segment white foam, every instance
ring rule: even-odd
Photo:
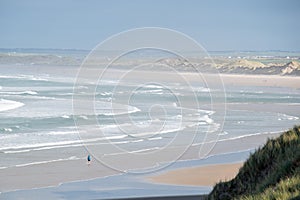
[[[7,79],[21,79],[26,80],[41,81],[48,81],[48,79],[39,77],[35,77],[31,75],[0,75],[0,78]]]
[[[12,129],[10,128],[4,128],[4,131],[8,132],[12,132]]]
[[[256,91],[253,93],[258,94],[263,94],[265,92],[261,91]]]
[[[5,154],[20,153],[24,153],[29,152],[35,149],[24,149],[26,150],[22,150],[10,151],[4,151]]]
[[[61,141],[55,142],[48,142],[33,144],[25,144],[17,146],[10,146],[0,148],[0,150],[10,150],[8,151],[15,150],[19,150],[25,152],[29,149],[29,151],[33,150],[35,148],[50,148],[54,147],[59,148],[63,145],[84,144],[91,142],[110,140],[122,139],[129,136],[125,135],[115,135],[113,136],[105,137],[101,137],[86,139],[85,138],[76,140]],[[73,134],[77,132],[75,132],[52,132],[52,134]]]
[[[30,96],[30,99],[36,99],[51,100],[58,100],[58,98],[53,97],[41,96]],[[59,98],[60,101],[61,100],[65,100],[63,98]]]
[[[81,159],[76,157],[76,156],[71,156],[71,157],[64,159],[49,160],[47,161],[41,161],[28,163],[16,165],[16,167],[23,167],[33,165],[44,164],[54,162],[64,161],[71,160],[77,160]]]
[[[28,90],[26,91],[4,91],[0,92],[0,94],[17,95],[27,94],[30,95],[35,95],[39,94],[35,91]]]
[[[75,134],[79,133],[76,131],[51,131],[46,134],[48,135],[64,135]]]
[[[0,112],[3,111],[11,110],[14,109],[24,106],[24,104],[20,102],[9,100],[4,99],[0,99]]]
[[[130,114],[142,111],[136,107],[130,106],[128,106],[128,111],[126,112],[127,111],[121,112],[108,112],[96,113],[98,114],[106,116],[113,116],[125,114]]]
[[[219,136],[223,135],[227,135],[229,133],[225,131],[222,132],[217,135],[221,135]]]
[[[122,141],[118,142],[114,142],[111,144],[126,144],[131,142],[129,141]]]
[[[60,145],[52,146],[37,148],[30,149],[20,150],[16,150],[4,151],[3,153],[7,154],[20,153],[24,153],[32,151],[50,150],[51,149],[62,148],[75,147],[79,147],[84,145],[82,144],[75,144],[71,145]]]
[[[138,140],[130,141],[131,143],[135,143],[142,142],[145,140],[142,139]]]
[[[34,95],[38,94],[36,91],[26,91],[22,93],[26,94]]]
[[[35,144],[25,144],[17,146],[5,147],[0,148],[0,150],[17,150],[22,149],[26,150],[25,149],[41,147],[55,146],[60,145],[65,145],[79,143],[83,142],[80,140],[71,140],[69,141],[52,142],[41,143]]]
[[[173,102],[172,104],[174,107],[178,107],[178,103],[177,102]]]
[[[112,94],[112,92],[103,92],[101,93],[100,94],[100,95],[105,96],[111,96]]]
[[[128,140],[116,142],[112,142],[112,144],[124,144],[133,143],[142,142],[145,140],[140,139],[142,140],[138,140],[128,141]]]
[[[278,98],[282,99],[290,99],[292,97],[290,96],[283,96]]]
[[[163,94],[163,90],[161,89],[152,89],[150,90],[138,90],[132,92],[135,94]]]
[[[155,137],[151,138],[149,138],[147,139],[151,141],[154,140],[161,140],[163,138],[161,137]]]
[[[134,113],[142,111],[136,107],[132,106],[128,106],[128,112],[127,113],[129,114]]]
[[[154,147],[152,148],[143,149],[132,151],[126,151],[115,153],[105,154],[102,156],[113,156],[125,154],[136,153],[146,152],[149,151],[158,150],[161,148],[159,147]]]
[[[299,120],[299,117],[295,116],[293,116],[285,114],[277,114],[282,117],[277,120]]]
[[[208,124],[212,124],[214,122],[213,119],[212,119],[207,115],[202,116],[204,117],[199,117],[199,121],[202,121],[203,123],[203,121],[207,123]]]
[[[115,85],[119,84],[119,81],[109,80],[99,80],[101,81],[97,84],[100,85]],[[94,84],[96,83],[91,83]]]
[[[162,86],[149,84],[150,85],[142,86],[145,88],[151,88],[162,89],[163,87]]]
[[[1,169],[5,169],[9,167],[0,167],[0,171]],[[1,195],[1,191],[0,193]]]
[[[117,136],[113,136],[102,138],[99,139],[104,140],[105,139],[106,140],[121,139],[128,137],[127,135],[115,135]],[[97,139],[95,140],[91,139],[93,140],[87,140],[90,141],[97,141]]]
[[[210,92],[212,91],[208,88],[202,87],[198,87],[200,88],[196,88],[195,91],[200,92]]]
[[[84,115],[81,115],[78,117],[86,120],[88,120],[88,117]]]

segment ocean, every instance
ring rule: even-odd
[[[193,80],[189,85],[177,80],[170,81],[147,78],[141,76],[136,79],[130,78],[120,81],[111,76],[104,77],[98,83],[86,81],[82,91],[75,82],[79,67],[88,51],[70,50],[5,50],[1,49],[0,78],[0,170],[14,167],[18,167],[70,160],[76,160],[85,159],[89,153],[97,160],[108,166],[121,171],[131,170],[138,173],[140,169],[153,170],[181,159],[187,148],[196,146],[199,151],[188,159],[199,159],[210,155],[210,150],[213,146],[206,151],[201,153],[201,143],[216,143],[220,141],[228,141],[244,137],[269,133],[276,133],[287,129],[300,122],[300,112],[286,112],[278,107],[288,107],[293,111],[300,103],[300,90],[286,87],[228,85],[212,88],[200,81]],[[93,99],[92,111],[78,108],[86,103],[80,101],[86,98]],[[129,156],[132,160],[127,165],[121,166],[115,163],[116,158],[121,160]],[[148,161],[144,165],[136,164],[146,157]],[[115,73],[127,71],[118,68]],[[91,85],[94,90],[84,90]],[[226,112],[221,109],[226,105]],[[140,73],[146,74],[143,68]],[[160,154],[163,158],[157,159]],[[212,107],[212,95],[214,100]]]

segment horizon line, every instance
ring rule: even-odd
[[[36,47],[0,47],[0,50],[55,50],[72,51],[92,51],[93,49],[74,48],[44,48]],[[300,50],[285,50],[275,49],[272,49],[268,50],[205,50],[208,52],[291,52],[300,53]],[[110,50],[113,51],[122,51],[120,50]],[[194,52],[192,51],[185,51],[188,52]]]

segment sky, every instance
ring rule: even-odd
[[[75,49],[91,49],[110,36],[129,29],[145,27],[159,27],[173,29],[192,37],[206,49],[210,51],[240,50],[245,51],[265,51],[269,50],[300,51],[300,1],[296,0],[172,0],[76,0],[0,0],[0,48],[42,48]]]

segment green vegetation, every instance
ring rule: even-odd
[[[213,190],[209,195],[209,199],[240,199],[247,200],[276,199],[284,200],[285,199],[300,199],[300,126],[295,126],[294,128],[284,133],[279,137],[275,139],[269,139],[265,145],[254,152],[239,171],[238,175],[230,181],[217,183]]]
[[[297,175],[290,177],[292,178],[287,178],[280,181],[276,186],[267,188],[264,192],[254,195],[243,196],[239,199],[244,200],[268,200],[272,199],[276,200],[293,199],[300,198],[300,178],[299,174]]]

